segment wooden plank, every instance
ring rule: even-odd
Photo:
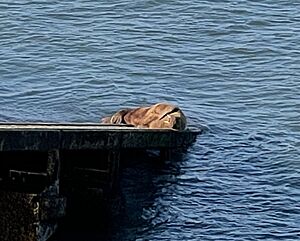
[[[46,130],[57,130],[70,129],[77,130],[75,129],[84,130],[104,129],[108,129],[112,128],[115,129],[122,128],[120,129],[128,128],[132,128],[132,126],[131,125],[119,124],[108,124],[88,123],[38,123],[40,122],[32,123],[6,123],[0,122],[0,131],[9,129],[12,130],[16,129],[17,130],[39,129]]]
[[[174,129],[168,128],[140,128],[122,124],[108,124],[86,123],[6,123],[0,122],[0,131],[11,130],[9,131],[20,130],[37,130],[35,129],[42,130],[57,130],[55,131],[64,130],[93,130],[98,131],[96,130],[111,131],[126,131],[157,132],[177,132],[179,131]],[[201,132],[201,130],[194,128],[189,128],[186,130],[194,132]]]
[[[196,139],[197,135],[201,133],[201,130],[194,129],[190,129],[183,131],[179,131],[171,129],[160,129],[138,128],[120,125],[113,126],[111,125],[96,124],[82,123],[78,124],[32,123],[22,123],[18,124],[14,123],[2,123],[0,126],[0,151],[19,150],[35,150],[66,149],[109,149],[132,148],[169,148],[184,147],[190,145]]]
[[[17,170],[9,170],[9,178],[12,183],[15,183],[27,185],[32,185],[43,184],[43,186],[46,186],[47,181],[48,177],[46,173],[42,173],[32,172]]]

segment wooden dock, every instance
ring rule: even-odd
[[[63,124],[51,123],[0,123],[0,240],[7,241],[45,241],[56,231],[58,220],[66,216],[66,208],[70,200],[79,197],[92,197],[94,201],[110,200],[118,186],[119,168],[122,158],[121,154],[123,150],[148,149],[158,150],[166,156],[169,151],[187,149],[196,139],[201,130],[191,129],[184,131],[178,131],[171,129],[144,129],[121,125],[108,125],[89,123],[67,123]]]

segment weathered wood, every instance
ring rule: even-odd
[[[84,125],[54,124],[50,125],[34,124],[0,124],[0,151],[19,150],[37,150],[62,149],[106,149],[133,148],[168,148],[187,147],[194,141],[201,130],[189,129],[185,131],[178,131],[171,129],[157,129],[137,128],[125,126],[97,125]]]

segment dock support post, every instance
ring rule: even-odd
[[[8,170],[9,173],[14,173],[11,176],[5,177],[7,185],[14,187],[13,190],[4,187],[0,192],[0,240],[7,241],[45,241],[56,231],[58,218],[64,216],[65,212],[65,199],[59,196],[59,154],[58,150],[52,150],[47,152],[47,167],[45,173],[32,172],[28,172],[24,170]],[[40,181],[42,185],[47,184],[43,187],[37,187],[39,183],[35,183]],[[3,161],[9,162],[10,155],[7,155],[8,160],[0,160]],[[27,160],[17,160],[21,162]]]
[[[118,189],[119,182],[120,156],[120,151],[118,150],[110,150],[108,154],[108,159],[110,176],[110,180],[111,192],[113,193],[117,191]]]

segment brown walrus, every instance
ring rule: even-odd
[[[171,128],[179,130],[184,130],[186,127],[186,118],[182,111],[180,110],[178,106],[172,104],[166,103],[158,103],[151,106],[134,108],[128,109],[124,109],[120,110],[111,116],[103,118],[100,123],[119,124],[126,124],[131,125],[136,127],[149,128]]]

